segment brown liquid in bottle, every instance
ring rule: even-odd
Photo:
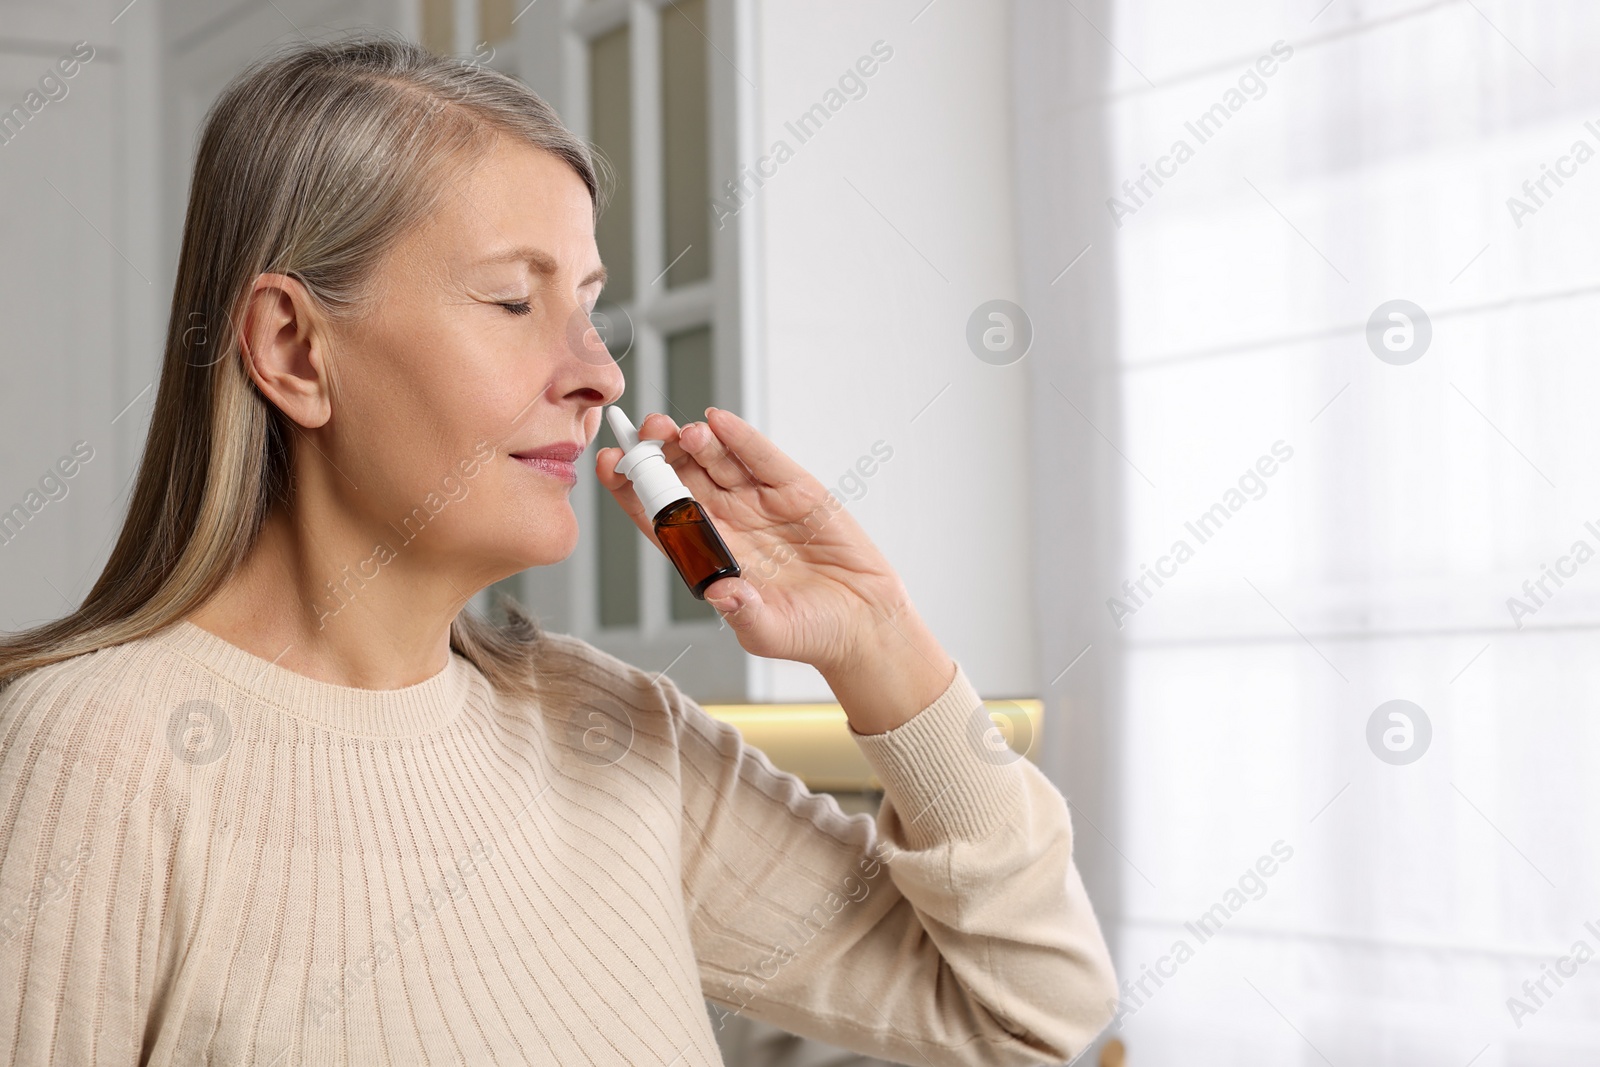
[[[705,588],[721,578],[741,575],[741,569],[700,504],[692,498],[683,498],[668,504],[654,519],[654,529],[658,542],[671,560],[696,599],[704,599]]]

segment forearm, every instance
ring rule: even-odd
[[[881,610],[864,622],[856,653],[846,665],[818,667],[841,705],[853,730],[862,734],[881,734],[906,722],[944,693],[955,674],[955,663],[933,635],[908,599],[897,611]]]

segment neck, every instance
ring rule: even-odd
[[[450,624],[480,584],[461,574],[451,574],[413,548],[402,545],[403,536],[391,530],[378,539],[337,522],[317,522],[275,506],[243,564],[213,599],[188,617],[191,622],[234,645],[295,672],[324,682],[365,689],[397,689],[426,680],[448,665]]]

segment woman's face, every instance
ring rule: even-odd
[[[332,414],[318,438],[337,473],[328,481],[359,526],[385,539],[394,552],[483,585],[528,567],[560,561],[572,552],[579,532],[568,494],[586,464],[533,463],[516,456],[563,444],[586,449],[598,431],[602,406],[616,401],[624,389],[623,375],[587,323],[603,282],[588,190],[573,169],[549,153],[502,139],[499,148],[447,188],[440,210],[396,248],[381,267],[372,314],[335,333]]]

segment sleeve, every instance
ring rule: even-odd
[[[990,722],[959,662],[946,692],[908,721],[884,734],[853,735],[886,790],[879,814],[846,816],[832,797],[808,789],[671,685],[667,689],[678,723],[684,809],[683,856],[685,904],[714,1029],[739,1013],[863,1054],[905,1063],[1010,1065],[1068,1061],[1080,1053],[1113,1018],[1117,994],[1112,962],[1072,855],[1070,812],[1060,791],[1028,760],[999,755],[982,740]]]
[[[20,697],[14,685],[0,696],[0,1061],[21,1064],[132,1065],[142,1063],[161,968],[170,965],[170,943],[162,938],[163,918],[171,922],[166,886],[173,863],[174,802],[153,744],[121,733],[117,715],[103,715],[73,687]]]

